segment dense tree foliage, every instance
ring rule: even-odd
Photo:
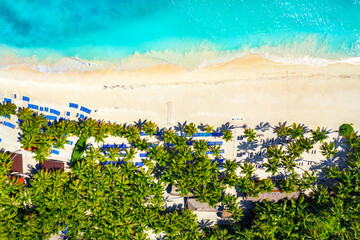
[[[281,179],[268,178],[260,180],[256,178],[254,165],[247,161],[240,163],[222,158],[220,152],[221,146],[204,140],[195,140],[191,137],[198,131],[193,123],[185,126],[186,136],[177,136],[173,130],[168,129],[156,135],[157,142],[148,142],[149,138],[140,135],[141,128],[147,135],[152,136],[158,132],[156,124],[149,121],[142,126],[128,125],[128,126],[94,120],[90,118],[79,122],[66,120],[49,123],[42,114],[36,114],[25,107],[10,115],[18,114],[20,122],[22,147],[34,151],[36,159],[41,162],[48,157],[52,146],[63,147],[69,136],[77,136],[79,139],[74,149],[70,171],[37,171],[25,184],[20,182],[18,178],[10,175],[11,163],[11,155],[0,151],[0,239],[46,239],[62,230],[67,229],[67,236],[73,239],[147,239],[150,232],[162,235],[164,239],[222,239],[358,239],[360,235],[360,171],[360,139],[354,132],[345,137],[346,164],[324,168],[324,174],[328,178],[327,185],[321,185],[314,172],[306,172],[299,176],[294,170],[298,167],[296,160],[300,159],[302,154],[311,150],[316,142],[321,142],[321,152],[327,158],[333,158],[337,153],[334,142],[326,142],[326,130],[310,130],[311,138],[305,136],[305,126],[294,124],[290,127],[282,123],[275,130],[280,137],[291,137],[291,141],[285,145],[273,144],[268,147],[263,165],[264,170]],[[170,184],[176,187],[182,196],[191,194],[201,202],[206,202],[213,206],[220,206],[231,215],[226,225],[218,225],[208,228],[200,228],[195,214],[188,210],[169,209],[165,208],[164,190]],[[239,204],[240,196],[234,194],[225,193],[225,189],[233,187],[244,195],[256,197],[263,193],[270,193],[276,185],[284,193],[300,192],[300,197],[296,200],[284,200],[277,203],[263,201],[256,204],[250,219],[245,217]],[[108,136],[118,137],[130,143],[130,147],[123,149],[113,148],[105,149],[87,145],[87,141],[91,136],[97,142],[103,142]],[[145,167],[137,167],[132,160],[138,151],[147,152],[147,157],[143,159]],[[244,134],[253,141],[257,135],[253,129],[248,128]],[[215,159],[211,159],[207,153],[211,153]]]
[[[354,130],[352,126],[350,125],[352,124],[344,124],[340,126],[339,131],[340,135],[344,137],[348,137],[353,131],[354,133]]]

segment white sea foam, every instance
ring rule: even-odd
[[[256,54],[274,62],[288,64],[319,66],[325,66],[330,64],[341,63],[360,65],[360,57],[355,57],[332,59],[321,58],[306,55],[300,56],[290,54],[278,55],[272,53],[276,50],[264,47],[261,49],[248,49],[240,51],[218,51],[203,49],[200,51],[191,51],[183,53],[168,50],[159,52],[153,51],[144,54],[136,53],[130,56],[114,61],[109,62],[103,61],[91,61],[74,57],[62,57],[56,61],[47,59],[39,61],[34,57],[18,57],[11,54],[4,57],[0,58],[0,68],[5,69],[16,66],[28,66],[37,71],[49,73],[72,72],[80,72],[98,71],[110,69],[116,72],[121,71],[136,71],[140,69],[152,67],[161,64],[170,64],[178,66],[189,71],[195,71],[201,69],[226,63],[248,54]]]

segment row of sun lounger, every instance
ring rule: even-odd
[[[125,144],[104,144],[102,148],[104,149],[117,148],[125,148],[128,146]]]
[[[113,165],[117,165],[117,166],[121,164],[125,164],[124,163],[123,161],[106,161],[105,160],[104,165],[112,164]],[[144,163],[142,162],[135,162],[135,166],[140,167],[144,166]]]

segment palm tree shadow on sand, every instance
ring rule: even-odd
[[[134,121],[134,125],[136,126],[140,129],[141,129],[143,125],[147,122],[147,120],[143,120],[143,122],[140,118],[138,121]]]
[[[175,131],[177,131],[181,133],[182,134],[185,127],[187,123],[187,122],[186,120],[183,124],[179,122],[178,122],[176,126],[174,126]]]
[[[269,130],[271,126],[270,123],[266,122],[267,123],[262,122],[256,126],[255,129],[257,131],[259,131],[264,132]]]
[[[216,128],[215,132],[220,133],[224,132],[226,130],[231,130],[235,129],[235,126],[230,124],[229,122],[226,123],[221,125],[221,127]]]

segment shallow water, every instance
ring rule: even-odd
[[[122,69],[133,66],[145,66],[157,63],[170,63],[180,65],[190,69],[210,65],[249,53],[257,53],[270,58],[286,59],[295,62],[307,62],[311,64],[327,60],[336,60],[360,57],[360,0],[354,0],[227,0],[123,0],[117,1],[111,0],[91,1],[79,0],[75,1],[65,0],[24,0],[20,1],[0,0],[0,57],[2,66],[21,63],[35,66],[39,69],[52,69],[43,66],[57,66],[57,72],[78,66],[84,66],[82,62],[64,61],[63,57],[74,57],[118,69]],[[72,67],[65,67],[71,62]]]

